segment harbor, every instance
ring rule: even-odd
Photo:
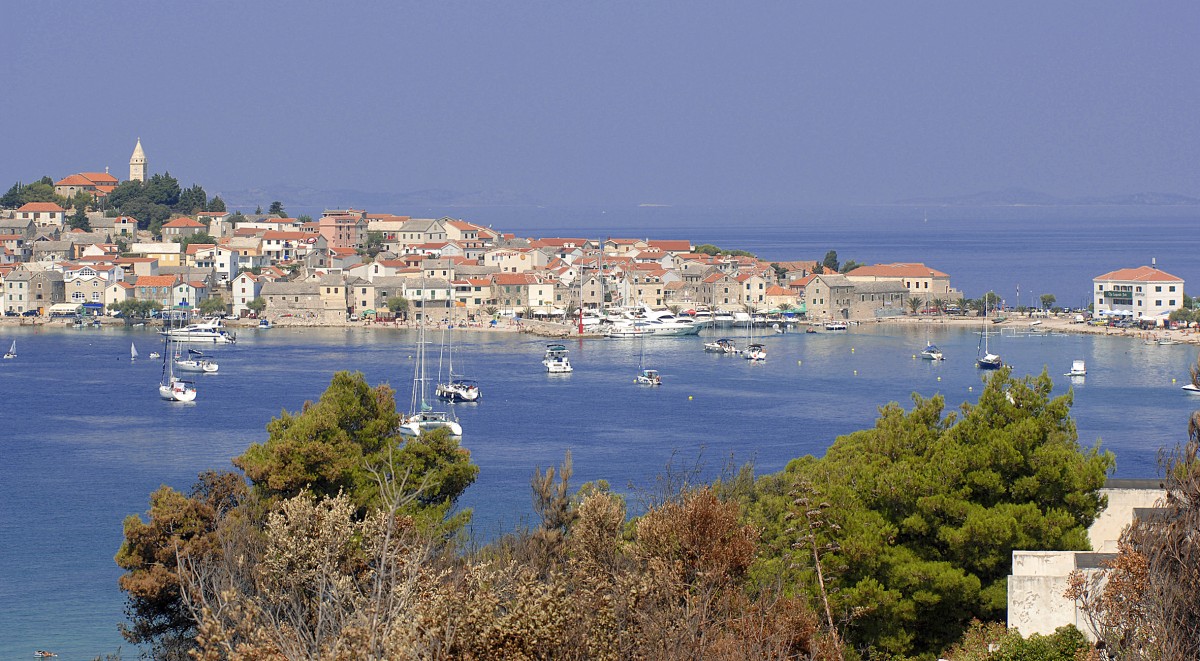
[[[411,393],[416,331],[381,327],[238,329],[236,344],[214,349],[221,371],[193,377],[200,396],[192,403],[163,402],[155,392],[159,363],[130,357],[131,341],[147,350],[161,340],[154,328],[80,330],[63,327],[12,327],[20,355],[0,365],[6,410],[28,412],[11,418],[10,431],[1,442],[0,495],[8,504],[0,519],[0,536],[26,541],[0,548],[0,581],[7,589],[0,611],[0,629],[25,635],[0,642],[0,656],[17,656],[52,638],[57,652],[75,657],[116,650],[123,603],[112,558],[121,541],[121,518],[147,510],[147,495],[163,483],[186,491],[201,470],[230,468],[230,459],[265,437],[269,419],[319,396],[336,370],[362,370],[370,383],[391,383],[401,410]],[[879,406],[893,400],[908,408],[912,394],[944,396],[947,412],[978,396],[984,375],[973,365],[980,341],[976,322],[852,324],[846,331],[769,333],[758,339],[770,357],[761,363],[704,351],[704,344],[724,336],[744,347],[744,330],[705,331],[697,336],[644,340],[644,362],[661,373],[663,386],[648,389],[632,383],[643,355],[639,339],[563,339],[574,371],[549,375],[543,365],[546,338],[518,332],[466,329],[455,333],[455,360],[487,393],[479,402],[449,406],[463,427],[462,443],[482,470],[459,504],[474,511],[472,530],[480,539],[495,538],[530,520],[529,479],[535,466],[553,466],[572,451],[576,484],[603,479],[626,496],[634,512],[667,466],[700,466],[699,479],[713,479],[726,467],[753,461],[759,473],[778,470],[795,457],[821,454],[837,436],[872,426]],[[1082,445],[1101,444],[1117,454],[1117,477],[1154,477],[1158,449],[1184,438],[1188,416],[1200,401],[1182,391],[1197,350],[1188,344],[1150,345],[1133,336],[1065,331],[994,337],[992,347],[1018,375],[1049,374],[1056,394],[1074,393],[1072,412]],[[927,337],[945,353],[942,362],[918,358]],[[1075,360],[1086,360],[1087,376],[1080,382],[1065,376]],[[43,572],[22,572],[36,560]]]

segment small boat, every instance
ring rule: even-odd
[[[149,359],[157,359],[161,358],[161,354],[160,353],[156,351],[152,351],[148,356]]]
[[[646,385],[657,386],[662,384],[661,378],[656,370],[652,369],[642,369],[634,380],[639,385]]]
[[[721,338],[714,341],[704,343],[704,350],[707,352],[727,354],[737,354],[741,353],[741,349],[737,348],[732,340],[728,338]]]
[[[645,352],[645,339],[643,335],[640,341],[639,371],[634,380],[636,384],[641,385],[659,386],[663,383],[657,371],[658,370],[645,368],[644,364]]]
[[[9,350],[4,354],[3,359],[14,359],[16,356],[16,340],[14,340],[11,345]]]
[[[748,345],[743,354],[744,358],[753,362],[765,362],[767,355],[766,347],[762,344],[754,343],[749,345]]]
[[[1198,356],[1197,361],[1190,369],[1190,382],[1182,387],[1183,390],[1192,394],[1200,394],[1200,356]]]
[[[409,437],[417,437],[427,432],[442,429],[448,430],[453,437],[458,438],[462,437],[463,429],[453,413],[446,411],[435,411],[427,402],[427,383],[430,379],[426,375],[426,348],[425,336],[426,320],[422,318],[419,328],[413,382],[412,395],[408,414],[402,416],[398,429],[401,435]]]
[[[462,378],[462,374],[454,372],[455,367],[454,363],[453,328],[443,329],[443,339],[441,351],[439,355],[438,379],[435,391],[435,396],[442,400],[461,403],[476,402],[481,398],[481,391],[478,384],[475,380]],[[442,356],[447,358],[448,369],[447,374],[447,380],[442,380]]]
[[[846,331],[848,327],[847,323],[843,321],[831,321],[824,324],[824,329],[828,331]]]
[[[927,342],[926,346],[919,354],[922,359],[936,361],[944,360],[944,356],[940,349],[934,344]]]
[[[37,658],[50,658],[57,657],[57,654],[49,651],[43,650],[36,650],[33,655]]]
[[[193,349],[188,349],[187,354],[187,358],[183,358],[181,354],[176,354],[174,361],[175,368],[181,371],[187,372],[206,373],[215,373],[219,370],[219,365],[207,357],[203,352]]]
[[[134,343],[131,343],[131,362],[136,360],[139,356],[138,352]]]
[[[568,351],[563,344],[549,344],[542,362],[548,373],[571,373],[573,370],[567,355]]]
[[[998,369],[1004,365],[999,355],[991,353],[988,346],[988,342],[989,334],[986,323],[986,312],[984,317],[985,321],[981,338],[982,355],[978,356],[976,362],[977,369],[992,370]],[[993,323],[1001,323],[994,320]]]
[[[1087,372],[1086,368],[1086,364],[1084,360],[1074,360],[1071,368],[1069,372],[1065,374],[1066,376],[1077,377],[1085,376]]]
[[[273,328],[273,325],[270,320],[264,318],[260,319],[257,327],[261,330],[264,330]]]

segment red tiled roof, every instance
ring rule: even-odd
[[[158,276],[144,276],[138,277],[135,284],[139,287],[145,286],[162,287],[175,286],[178,282],[177,276],[173,275],[160,275]]]
[[[1149,266],[1141,266],[1133,268],[1118,269],[1093,278],[1094,281],[1106,280],[1113,281],[1139,281],[1144,282],[1183,281],[1181,278]]]
[[[65,210],[56,204],[48,202],[30,202],[21,207],[16,211],[23,212],[64,212]]]
[[[170,221],[162,225],[163,228],[185,228],[204,227],[203,224],[189,217],[183,216]]]
[[[102,184],[114,186],[120,182],[116,177],[106,172],[85,172],[80,174],[96,184]]]
[[[920,263],[895,263],[891,264],[878,264],[858,267],[846,274],[848,276],[899,277],[948,277],[947,274],[928,267]]]
[[[59,181],[55,182],[55,186],[94,186],[95,182],[88,178],[80,174],[73,174]]]

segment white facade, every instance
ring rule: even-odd
[[[1095,314],[1102,315],[1116,313],[1135,318],[1145,318],[1164,317],[1183,305],[1184,281],[1180,278],[1149,266],[1142,266],[1137,268],[1121,269],[1104,274],[1093,279],[1092,294]]]

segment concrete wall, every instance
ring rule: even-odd
[[[1094,578],[1107,555],[1115,553],[1121,532],[1133,521],[1135,509],[1152,507],[1166,495],[1154,480],[1111,480],[1101,493],[1108,498],[1108,506],[1089,528],[1089,540],[1094,552],[1013,550],[1012,572],[1008,578],[1007,591],[1008,626],[1027,636],[1036,633],[1045,635],[1053,633],[1057,627],[1073,624],[1091,639],[1092,635],[1074,602],[1064,597],[1070,573],[1077,569]]]

